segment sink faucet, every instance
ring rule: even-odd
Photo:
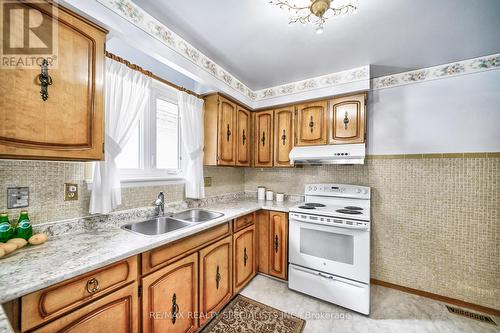
[[[164,192],[160,192],[157,199],[155,200],[154,205],[158,207],[159,209],[158,215],[160,216],[164,216],[165,214],[165,199]]]

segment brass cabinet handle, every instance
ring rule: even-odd
[[[265,132],[263,132],[262,135],[261,141],[263,146],[265,146],[265,142],[266,140],[265,136]]]
[[[285,145],[286,141],[286,131],[287,130],[283,129],[283,133],[281,137],[282,142],[283,146]]]
[[[348,114],[348,112],[345,112],[345,116],[343,121],[345,129],[346,130],[347,130],[349,121]]]
[[[48,63],[47,59],[43,59],[41,66],[40,64],[41,69],[41,73],[38,76],[38,80],[40,81],[41,87],[40,93],[43,101],[47,100],[49,96],[48,91],[48,86],[53,84],[53,82],[51,77],[48,72]]]
[[[176,319],[180,310],[178,305],[176,301],[176,295],[174,292],[172,299],[172,311],[171,309],[172,319],[171,317],[172,324],[174,324],[176,323]]]
[[[100,289],[98,280],[94,278],[88,280],[86,286],[86,290],[89,292],[87,293],[91,293],[91,294],[96,292]]]
[[[226,132],[227,137],[227,141],[229,142],[231,134],[230,127],[229,123],[228,125],[227,123],[227,134]]]
[[[311,116],[310,119],[309,125],[311,133],[313,132],[314,126],[313,116]]]
[[[221,276],[219,270],[219,265],[217,265],[216,274],[216,289],[219,289],[220,279],[221,281]]]
[[[247,138],[246,137],[245,131],[243,128],[242,135],[242,143],[244,146]]]
[[[248,249],[244,248],[244,257],[243,255],[244,261],[244,266],[246,266],[248,258],[247,250]]]
[[[275,245],[274,243],[275,247],[275,251],[277,254],[279,246],[279,242],[278,235],[275,235]]]

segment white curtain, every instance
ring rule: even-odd
[[[106,58],[105,106],[105,161],[95,163],[90,206],[90,213],[108,213],[121,204],[121,189],[119,173],[115,160],[129,139],[140,117],[145,111],[149,105],[151,78],[116,61]]]
[[[203,170],[204,129],[204,121],[203,100],[179,90],[178,95],[179,112],[181,119],[181,127],[183,151],[183,168],[186,181],[185,186],[186,198],[200,199],[205,198]]]

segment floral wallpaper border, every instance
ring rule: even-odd
[[[255,91],[252,90],[223,68],[194,47],[159,21],[154,18],[130,0],[95,0],[114,12],[196,65],[237,92],[253,101],[259,101],[336,86],[370,79],[370,67],[366,66],[321,76]],[[471,59],[382,77],[371,79],[372,90],[382,89],[467,74],[500,68],[500,53]]]
[[[445,64],[427,68],[420,69],[372,79],[372,90],[383,89],[426,81],[452,77],[457,76],[490,70],[500,69],[500,54],[494,54],[492,55],[484,56],[452,63]]]

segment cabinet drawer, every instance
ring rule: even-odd
[[[142,254],[142,273],[146,274],[165,266],[185,256],[198,250],[203,246],[216,241],[232,233],[228,222],[210,229],[202,231],[199,233],[159,248],[151,250]]]
[[[47,333],[58,332],[73,333],[82,332],[97,333],[101,332],[128,333],[138,333],[138,287],[136,282],[135,282],[68,314],[32,332],[35,333]]]
[[[136,279],[138,271],[137,264],[137,257],[135,256],[125,260],[105,267],[57,284],[53,286],[22,297],[21,304],[21,330],[25,331],[43,323],[91,301]]]
[[[244,228],[249,225],[253,224],[254,222],[254,213],[251,213],[238,218],[234,220],[234,232],[236,232]]]

